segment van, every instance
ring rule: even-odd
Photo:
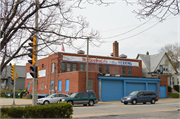
[[[122,98],[121,97],[121,102],[125,104],[126,106],[128,103],[132,103],[134,105],[138,103],[141,103],[146,104],[148,102],[152,103],[150,104],[155,104],[156,101],[158,101],[158,97],[156,93],[154,91],[146,90],[142,90],[140,91],[134,91],[127,96],[126,96]]]

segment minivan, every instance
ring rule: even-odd
[[[126,96],[122,98],[121,97],[121,102],[125,104],[126,106],[128,103],[132,103],[134,105],[138,103],[141,103],[146,104],[147,102],[151,102],[151,104],[155,104],[156,101],[158,101],[158,96],[154,91],[146,90],[143,90],[139,91],[134,91],[127,96]]]

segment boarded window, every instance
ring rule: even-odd
[[[69,91],[69,79],[66,79],[65,90],[65,91]]]
[[[61,87],[62,83],[61,85],[62,81],[60,79],[58,82],[58,91],[61,91]]]

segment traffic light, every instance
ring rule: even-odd
[[[37,66],[30,66],[30,70],[31,68],[32,72],[30,72],[30,75],[34,78],[39,78],[39,67]]]
[[[31,52],[27,55],[31,58],[32,58],[32,60],[28,60],[29,63],[33,65],[35,65],[36,61],[35,62],[36,56],[36,37],[34,37],[30,39],[32,42],[33,43],[29,43],[29,46],[33,48],[30,48],[27,50]]]
[[[11,79],[14,80],[15,70],[15,65],[10,65],[11,67]]]
[[[11,79],[11,84],[14,85],[14,80]]]
[[[18,73],[16,72],[15,80],[16,79],[18,78]]]

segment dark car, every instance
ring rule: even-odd
[[[58,99],[58,102],[65,102],[73,104],[71,105],[78,104],[84,104],[82,105],[87,106],[87,104],[90,106],[92,106],[97,103],[98,103],[98,100],[95,99],[97,98],[95,93],[93,92],[77,92],[70,95],[70,96],[66,98]]]
[[[147,90],[144,90],[140,91],[134,91],[127,96],[126,96],[122,98],[121,97],[121,102],[125,104],[126,105],[129,103],[135,104],[137,103],[141,103],[146,104],[146,102],[151,102],[151,104],[155,104],[156,101],[158,101],[158,97],[156,93],[153,91]]]

